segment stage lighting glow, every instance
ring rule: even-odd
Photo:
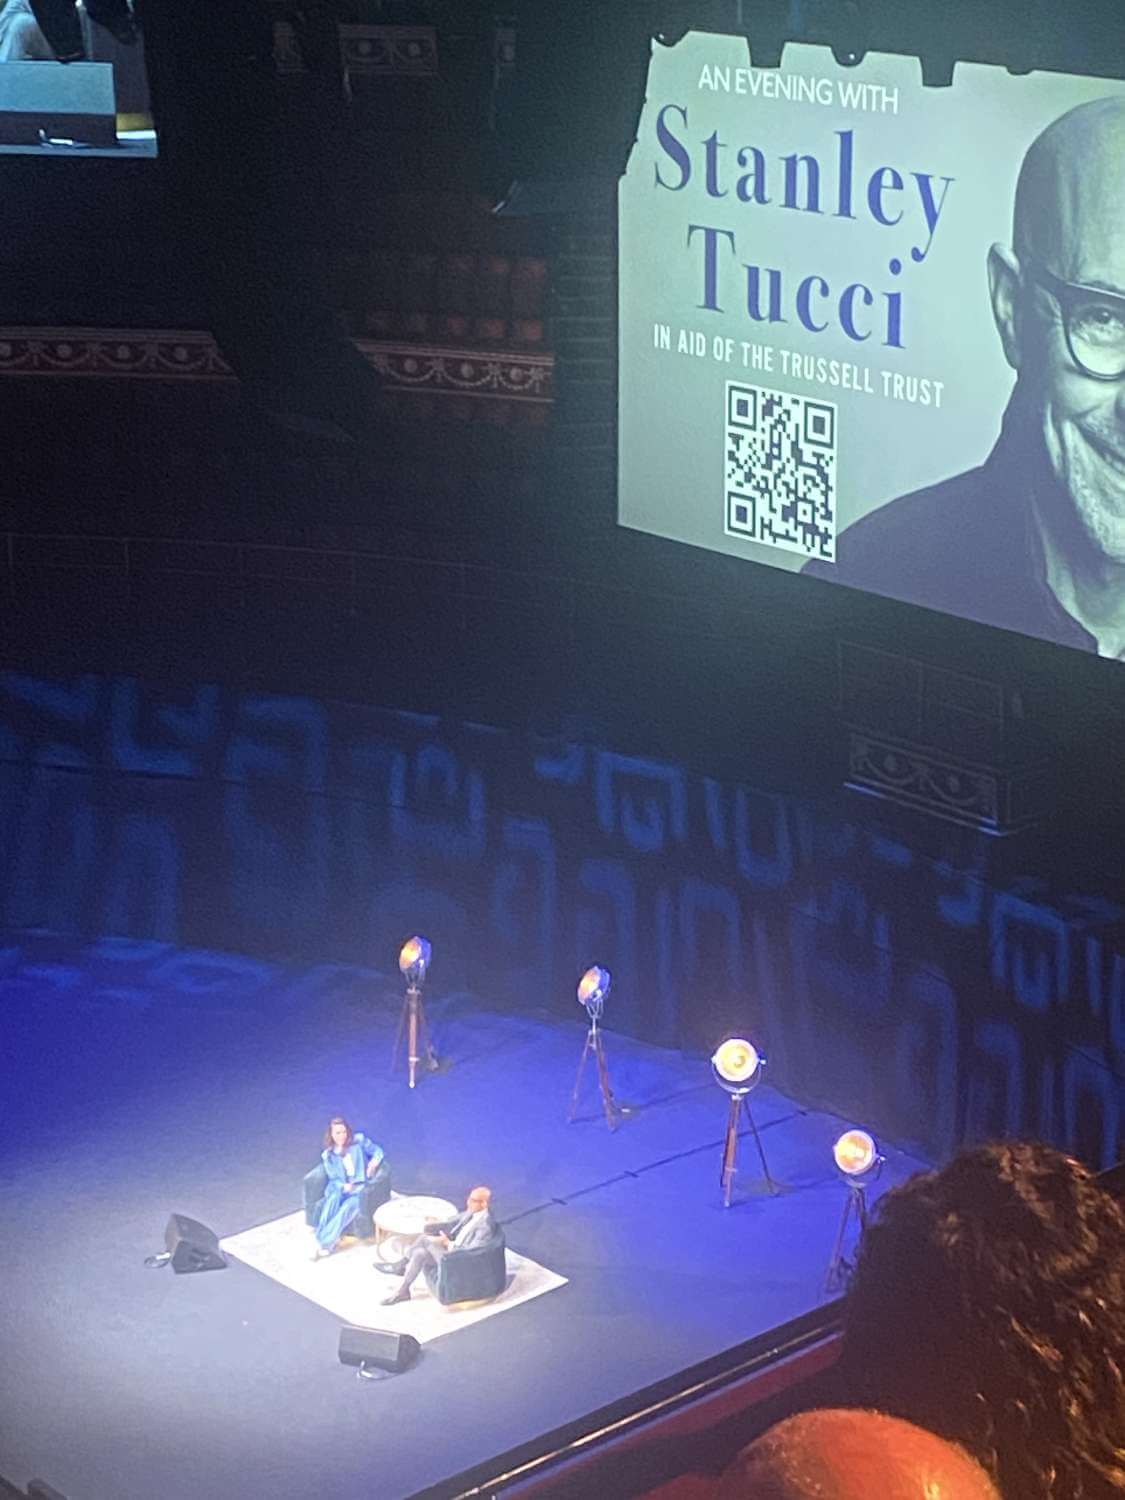
[[[605,1000],[611,988],[612,978],[609,970],[594,964],[581,977],[577,986],[577,999],[585,1009],[589,1025],[579,1066],[568,1116],[568,1124],[575,1120],[579,1106],[582,1078],[587,1059],[591,1054],[595,1058],[598,1082],[605,1117],[610,1131],[615,1130],[622,1117],[630,1112],[628,1108],[617,1104],[610,1084],[600,1023]]]
[[[712,1068],[718,1082],[729,1091],[749,1089],[757,1080],[757,1076],[764,1060],[751,1042],[742,1038],[729,1038],[718,1047],[711,1060]]]
[[[841,1218],[825,1282],[826,1290],[837,1290],[846,1285],[854,1263],[845,1253],[849,1222],[854,1214],[860,1239],[865,1234],[868,1221],[867,1194],[878,1176],[884,1160],[873,1137],[867,1131],[853,1127],[844,1132],[833,1145],[834,1160],[847,1186]]]
[[[593,1007],[601,1007],[610,990],[612,982],[611,973],[603,967],[595,965],[590,968],[582,975],[577,988],[577,996],[579,1003],[589,1010]]]
[[[431,961],[432,951],[430,942],[422,936],[416,935],[409,938],[402,946],[399,956],[399,968],[404,977],[411,983],[418,983],[424,978]]]
[[[766,1060],[751,1041],[740,1037],[725,1039],[716,1049],[711,1059],[712,1072],[716,1081],[729,1096],[728,1117],[720,1180],[724,1208],[731,1206],[738,1145],[739,1123],[744,1112],[753,1135],[761,1163],[764,1178],[772,1195],[778,1190],[769,1170],[759,1133],[750,1108],[749,1094],[760,1081]]]
[[[875,1140],[868,1132],[854,1127],[841,1135],[833,1147],[833,1154],[838,1169],[847,1177],[855,1179],[868,1174],[881,1161]]]

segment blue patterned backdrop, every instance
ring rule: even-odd
[[[1125,913],[1098,893],[1067,894],[1031,877],[999,885],[987,878],[984,841],[950,828],[944,852],[925,854],[849,815],[846,803],[817,803],[711,779],[674,763],[411,714],[199,685],[180,692],[97,675],[55,680],[0,674],[0,925],[12,938],[0,957],[10,977],[32,962],[19,934],[48,932],[76,940],[125,987],[192,993],[266,985],[278,959],[318,963],[327,984],[387,967],[407,931],[423,929],[436,944],[435,987],[471,991],[493,1004],[573,1010],[576,975],[595,959],[615,972],[608,1024],[668,1045],[707,1049],[728,1029],[748,1029],[769,1051],[773,1080],[806,1101],[827,1104],[936,1156],[987,1134],[1029,1132],[1075,1148],[1100,1166],[1117,1157],[1125,1096]]]

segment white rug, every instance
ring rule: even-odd
[[[565,1278],[508,1248],[507,1253],[508,1285],[498,1297],[481,1305],[446,1308],[431,1296],[422,1276],[413,1284],[411,1301],[384,1308],[380,1303],[398,1284],[398,1279],[373,1270],[375,1255],[372,1243],[348,1241],[327,1258],[312,1263],[313,1237],[300,1211],[221,1240],[222,1249],[235,1258],[325,1308],[349,1324],[409,1334],[424,1343],[510,1309],[567,1283]]]

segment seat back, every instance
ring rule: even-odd
[[[304,1177],[302,1183],[302,1198],[306,1221],[311,1227],[317,1223],[317,1209],[327,1187],[327,1173],[322,1163],[318,1162]]]
[[[507,1278],[506,1243],[503,1232],[498,1228],[494,1237],[488,1244],[468,1249],[452,1249],[442,1257],[437,1267],[426,1267],[426,1277],[432,1293],[444,1304],[494,1297],[504,1290]]]

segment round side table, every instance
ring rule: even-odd
[[[405,1259],[411,1247],[424,1233],[429,1222],[446,1222],[455,1217],[458,1211],[454,1204],[437,1196],[416,1195],[394,1197],[379,1207],[374,1214],[375,1242],[376,1255],[381,1260],[391,1263]]]

